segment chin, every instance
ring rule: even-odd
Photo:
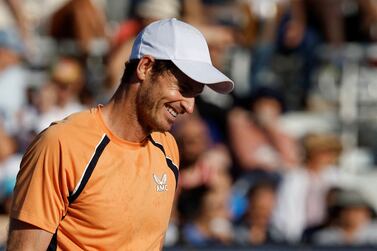
[[[144,128],[149,130],[146,131],[155,132],[164,132],[169,131],[171,130],[174,123],[174,121],[171,121],[167,119],[158,117],[146,117],[149,119],[144,119],[143,121],[144,123],[142,124],[146,125],[148,125]]]
[[[160,132],[166,132],[171,130],[172,126],[163,126],[165,127],[161,126],[159,127],[157,127],[153,129],[153,131]]]
[[[172,124],[168,123],[160,123],[156,122],[150,125],[150,130],[148,131],[155,132],[163,132],[170,131],[172,127]]]

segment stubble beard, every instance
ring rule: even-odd
[[[150,90],[141,90],[138,95],[137,98],[137,112],[139,123],[147,134],[149,134],[154,131],[163,132],[167,131],[167,129],[163,127],[162,123],[159,119],[158,114],[156,114],[155,100],[152,95]]]

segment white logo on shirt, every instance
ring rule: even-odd
[[[167,175],[168,174],[164,173],[161,178],[161,180],[157,175],[153,174],[153,178],[156,184],[156,191],[158,192],[162,192],[167,191]]]

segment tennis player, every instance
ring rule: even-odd
[[[202,34],[193,26],[175,19],[165,19],[150,24],[136,38],[120,84],[114,95],[108,103],[70,116],[63,120],[54,123],[40,134],[29,147],[23,158],[14,193],[7,250],[161,250],[168,224],[175,192],[177,186],[179,157],[176,143],[169,131],[177,117],[183,114],[193,112],[195,97],[201,93],[205,85],[217,92],[225,94],[233,89],[234,83],[212,65],[207,44]]]

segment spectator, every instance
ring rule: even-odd
[[[203,152],[211,146],[211,140],[209,130],[206,124],[203,120],[198,114],[194,114],[194,116],[181,118],[181,120],[175,125],[173,133],[177,140],[177,143],[180,149],[180,165],[181,171],[191,167],[197,162]]]
[[[231,162],[228,149],[222,144],[213,144],[207,124],[204,121],[198,114],[189,118],[187,117],[182,119],[177,123],[173,132],[177,140],[180,151],[180,186],[184,188],[190,188],[205,184],[214,189],[223,189],[229,191],[231,184],[230,170]]]
[[[24,6],[21,1],[17,0],[2,0],[0,3],[0,29],[10,29],[15,32],[17,32],[21,35],[23,42],[27,43],[30,42],[30,35],[28,19],[26,18]]]
[[[70,41],[77,43],[77,51],[81,55],[85,56],[91,53],[93,46],[93,42],[98,39],[106,39],[105,26],[106,28],[106,19],[104,14],[101,9],[97,8],[93,3],[92,0],[70,0],[52,14],[50,28],[50,35],[59,42]]]
[[[279,30],[277,38],[278,53],[284,61],[279,64],[276,68],[280,68],[279,78],[283,83],[283,88],[290,108],[295,110],[300,109],[304,109],[308,107],[308,98],[313,89],[316,70],[320,62],[320,54],[325,57],[335,69],[341,66],[345,59],[345,55],[344,51],[347,43],[361,42],[366,43],[376,41],[375,29],[377,22],[377,6],[376,1],[372,0],[290,0],[291,4],[290,10],[283,18]],[[322,50],[323,45],[327,45],[328,51]]]
[[[325,134],[313,134],[304,138],[304,145],[306,156],[305,167],[291,170],[284,175],[278,194],[277,206],[274,215],[273,223],[276,228],[284,234],[283,239],[289,242],[298,242],[305,228],[322,223],[325,217],[326,203],[326,195],[330,188],[338,184],[339,180],[339,173],[336,167],[337,161],[342,148],[338,139],[335,135]]]
[[[291,0],[291,18],[285,27],[285,46],[293,48],[298,47],[304,39],[306,32],[310,29],[315,31],[325,41],[334,47],[340,47],[344,42],[351,41],[369,41],[373,40],[373,33],[371,33],[377,22],[377,10],[375,1],[371,0],[337,0],[333,1],[319,0]]]
[[[266,1],[260,0],[251,0],[248,7],[250,8],[251,18],[250,18],[254,23],[254,37],[249,45],[252,49],[252,62],[250,72],[250,80],[252,89],[267,85],[266,84],[266,76],[271,75],[272,71],[272,61],[277,48],[276,42],[280,23],[283,15],[287,12],[289,5],[287,0],[270,0]]]
[[[276,232],[275,234],[271,224],[272,214],[275,207],[276,195],[276,187],[273,183],[261,181],[250,189],[248,193],[248,206],[246,210],[246,213],[242,219],[240,226],[237,228],[235,236],[236,242],[242,245],[260,245],[268,243],[274,242],[274,235],[278,234]]]
[[[230,156],[227,148],[221,144],[213,144],[209,134],[209,129],[207,125],[199,115],[195,114],[188,119],[188,117],[184,117],[176,124],[173,132],[178,144],[180,152],[180,178],[179,185],[183,192],[204,186],[208,187],[214,193],[223,195],[229,198],[231,189],[231,178],[229,170],[231,166]],[[173,231],[179,223],[179,219],[178,214],[174,207],[172,214],[171,222],[169,228]],[[226,218],[228,222],[231,219]]]
[[[335,203],[338,213],[334,224],[318,232],[313,238],[315,244],[326,245],[370,245],[377,246],[377,223],[371,218],[375,213],[367,201],[357,191],[351,190],[344,190],[338,192]]]
[[[0,123],[0,248],[5,245],[9,223],[9,219],[10,205],[12,197],[13,189],[16,180],[16,176],[19,169],[19,165],[21,161],[22,156],[16,153],[17,146],[15,140],[8,135]]]
[[[313,226],[311,226],[305,229],[302,236],[301,241],[303,243],[309,244],[313,244],[313,237],[320,231],[321,231],[326,228],[330,227],[334,225],[336,221],[338,211],[336,203],[338,194],[341,190],[339,187],[333,187],[328,190],[328,191],[326,195],[326,213],[325,217],[323,221]]]
[[[26,102],[26,95],[27,83],[26,74],[27,72],[22,65],[22,60],[23,46],[17,34],[10,30],[1,30],[0,33],[0,120],[2,120],[7,131],[13,134],[16,132],[12,131],[15,128],[16,114]]]
[[[72,113],[81,111],[84,107],[79,100],[79,94],[83,87],[84,83],[84,75],[82,67],[75,59],[62,57],[52,68],[50,81],[40,87],[34,98],[34,102],[24,107],[23,111],[20,113],[19,120],[21,126],[19,129],[23,136],[28,135],[24,140],[26,140],[23,145],[30,143],[30,139],[47,127],[53,122],[64,118]]]
[[[57,90],[57,103],[56,103],[58,110],[56,114],[57,119],[61,119],[71,113],[80,111],[84,108],[80,103],[79,99],[79,95],[84,85],[85,81],[84,76],[84,72],[82,67],[78,61],[72,58],[63,58],[65,57],[59,59],[57,63],[53,67],[51,75],[51,79],[52,83],[56,86]]]
[[[243,172],[249,174],[251,179],[257,179],[262,176],[267,176],[275,181],[279,179],[280,174],[290,169],[297,167],[300,163],[298,145],[295,139],[283,131],[279,124],[280,119],[284,108],[282,100],[278,92],[269,88],[262,87],[256,91],[251,103],[249,111],[239,108],[234,108],[230,113],[228,119],[230,144],[232,148],[237,163]],[[248,181],[253,182],[253,180]]]
[[[178,210],[181,216],[182,228],[182,237],[183,243],[192,246],[201,247],[205,246],[230,244],[233,238],[233,234],[228,205],[228,194],[219,192],[211,189],[208,186],[202,185],[194,188],[182,190],[178,201]]]
[[[51,124],[56,118],[57,106],[57,91],[55,86],[51,83],[46,83],[40,87],[33,90],[29,101],[20,111],[17,117],[18,126],[17,129],[17,138],[19,145],[19,151],[22,153],[26,151],[27,146],[31,143],[35,136],[45,128]]]
[[[18,171],[22,156],[16,153],[17,147],[15,140],[7,134],[3,127],[0,124],[0,214],[8,214],[10,211],[10,205],[13,188],[15,184]]]

